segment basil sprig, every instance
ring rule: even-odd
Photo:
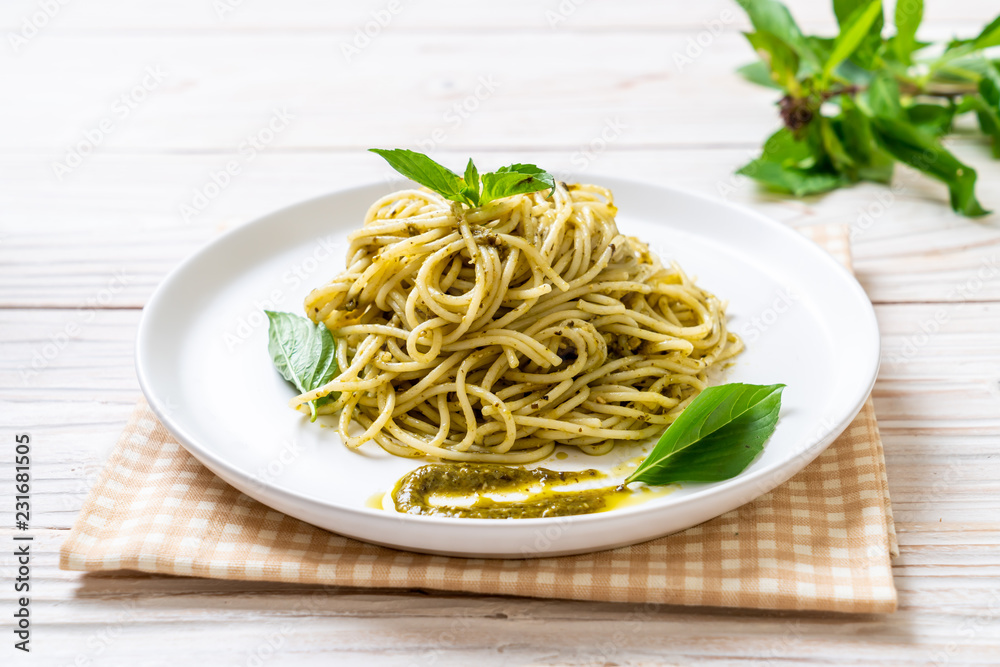
[[[293,384],[300,393],[311,391],[329,382],[339,371],[336,359],[336,346],[332,335],[323,323],[315,324],[307,318],[284,312],[265,311],[269,319],[268,350],[275,366],[284,379]],[[333,399],[328,396],[310,402],[311,422],[316,420],[316,407]]]
[[[976,38],[952,40],[934,50],[915,36],[923,18],[923,0],[901,0],[895,3],[893,36],[883,37],[886,19],[882,0],[832,0],[840,31],[832,38],[804,35],[786,7],[777,0],[738,0],[755,29],[745,35],[761,60],[738,70],[752,82],[780,89],[784,95],[778,102],[783,127],[766,140],[761,155],[736,171],[774,190],[800,196],[821,193],[861,181],[889,184],[896,163],[904,163],[948,186],[951,208],[961,215],[976,217],[989,213],[975,197],[976,171],[949,151],[942,142],[959,115],[975,112],[982,135],[992,143],[994,157],[1000,158],[1000,61],[989,49],[1000,44],[1000,17],[988,24]]]
[[[650,485],[662,485],[680,482],[714,482],[732,478],[744,470],[757,456],[775,429],[780,409],[783,384],[757,385],[736,383],[706,388],[665,431],[650,454],[624,482],[640,481]]]
[[[463,178],[424,154],[405,149],[372,149],[368,150],[381,156],[399,173],[416,182],[427,187],[447,199],[473,207],[483,206],[495,200],[518,194],[524,194],[554,188],[555,182],[552,175],[536,166],[528,164],[515,164],[480,175],[471,158],[468,162]]]

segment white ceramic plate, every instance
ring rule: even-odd
[[[779,424],[761,456],[738,477],[721,483],[688,485],[670,494],[605,513],[551,519],[497,520],[410,516],[368,507],[373,496],[388,491],[403,474],[426,461],[391,457],[371,442],[359,451],[348,451],[333,428],[322,428],[286,406],[295,392],[274,370],[266,350],[267,326],[263,308],[301,313],[304,296],[344,268],[347,234],[359,226],[371,202],[405,183],[374,185],[332,194],[273,213],[225,234],[179,266],[160,286],[145,308],[137,343],[137,371],[143,391],[162,422],[194,456],[230,484],[275,509],[337,533],[388,546],[438,554],[485,557],[527,557],[572,554],[632,544],[693,526],[744,504],[782,483],[815,458],[853,420],[873,386],[879,364],[879,336],[872,306],[857,281],[830,256],[792,230],[752,212],[671,189],[609,178],[586,177],[613,189],[620,231],[647,240],[664,261],[675,260],[703,286],[729,302],[730,328],[742,334],[748,347],[728,372],[724,381],[787,385]],[[589,457],[577,452],[562,460],[552,457],[541,464],[556,469],[610,468],[636,451],[618,447],[607,457]]]

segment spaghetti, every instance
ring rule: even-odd
[[[643,440],[661,433],[706,385],[707,370],[742,351],[741,339],[727,330],[724,303],[692,282],[677,265],[665,268],[642,241],[619,234],[611,192],[598,186],[557,184],[555,190],[508,197],[470,210],[426,190],[404,190],[379,199],[368,211],[363,228],[351,234],[346,270],[308,296],[304,305],[311,320],[324,323],[336,340],[340,374],[324,386],[293,398],[292,406],[306,411],[308,401],[331,397],[317,405],[319,413],[339,413],[339,432],[350,448],[373,440],[391,454],[408,457],[431,456],[454,461],[521,463],[543,459],[559,444],[575,446],[590,454],[605,454],[619,442]]]

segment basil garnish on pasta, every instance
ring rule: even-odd
[[[470,159],[462,177],[424,155],[403,149],[374,150],[403,174],[427,187],[390,193],[373,202],[359,227],[349,234],[345,268],[305,297],[304,310],[312,325],[287,314],[272,314],[271,351],[280,372],[301,391],[290,406],[310,414],[337,414],[337,428],[345,445],[354,449],[372,440],[390,454],[407,457],[430,456],[453,462],[516,464],[542,460],[562,444],[598,456],[624,443],[658,437],[707,386],[710,372],[742,352],[742,340],[728,328],[724,302],[695,282],[674,262],[665,265],[645,242],[618,229],[612,192],[595,184],[558,182],[536,165],[516,163],[482,175]]]
[[[299,391],[289,406],[311,416],[336,415],[341,441],[352,450],[372,441],[390,454],[405,457],[429,456],[442,460],[404,478],[423,488],[437,478],[453,485],[456,474],[480,491],[478,479],[525,480],[524,471],[504,467],[543,460],[563,445],[597,456],[620,445],[661,436],[651,453],[625,481],[605,488],[562,492],[557,504],[545,487],[538,496],[475,516],[495,518],[568,515],[598,511],[635,481],[650,485],[719,481],[739,475],[758,455],[777,424],[783,385],[732,384],[708,388],[709,373],[742,352],[743,341],[727,328],[726,303],[692,281],[674,261],[665,266],[645,242],[618,229],[612,192],[595,184],[558,182],[537,165],[518,163],[482,175],[470,158],[462,177],[419,152],[372,149],[405,176],[426,187],[387,194],[371,204],[360,227],[349,234],[345,268],[309,293],[304,302],[305,317],[270,311],[268,348],[277,371]],[[398,512],[441,513],[424,502],[400,506],[399,485],[392,495]],[[543,481],[566,474],[534,469]],[[462,510],[449,516],[474,516]]]
[[[368,150],[381,156],[399,173],[439,194],[446,199],[475,207],[483,206],[498,199],[518,194],[526,194],[555,188],[554,176],[532,164],[514,164],[480,176],[471,158],[468,162],[463,178],[424,154],[405,149],[372,149]]]

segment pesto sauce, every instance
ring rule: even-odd
[[[606,478],[606,474],[593,469],[565,472],[542,468],[526,469],[496,464],[429,464],[416,469],[401,478],[392,491],[392,498],[397,511],[410,514],[443,516],[463,518],[509,519],[555,517],[593,513],[605,510],[617,497],[630,493],[623,485],[571,491],[558,491],[559,487],[587,481]],[[477,499],[470,505],[431,504],[431,498],[455,499],[472,496]],[[523,500],[500,501],[485,496],[486,492],[499,495],[513,493],[527,495]]]

